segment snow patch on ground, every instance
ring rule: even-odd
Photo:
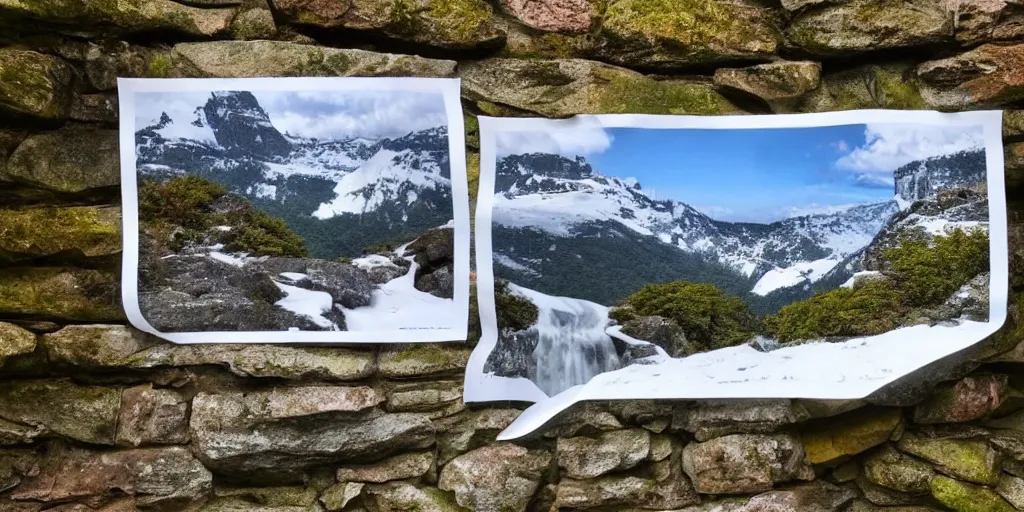
[[[816,282],[841,262],[836,259],[821,259],[809,262],[802,262],[786,268],[776,268],[767,272],[760,278],[751,291],[752,293],[763,296],[775,290],[798,285],[805,282]]]
[[[360,268],[367,270],[378,267],[385,266],[393,266],[394,264],[388,257],[376,254],[373,254],[362,257],[353,259],[350,263]]]
[[[538,272],[531,268],[512,259],[504,254],[494,253],[493,258],[496,263],[511,269],[519,271],[532,276],[539,276]]]
[[[418,267],[413,257],[408,257],[411,265],[407,273],[382,285],[372,293],[370,306],[343,310],[348,331],[369,331],[380,330],[383,325],[391,329],[415,329],[432,328],[445,329],[454,328],[458,321],[458,315],[452,299],[441,298],[418,290],[414,287],[415,274]]]
[[[310,319],[318,326],[325,328],[337,329],[337,325],[321,315],[330,311],[333,306],[333,298],[329,293],[325,292],[308,290],[294,286],[287,285],[274,281],[275,285],[287,295],[275,303],[279,307]],[[304,277],[304,274],[297,274]]]
[[[247,260],[246,255],[236,255],[228,254],[216,251],[209,252],[209,257],[217,261],[238,267],[243,267]]]
[[[853,289],[855,282],[866,278],[870,279],[870,278],[881,275],[881,273],[877,271],[861,271],[855,273],[845,282],[840,287]]]

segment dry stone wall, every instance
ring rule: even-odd
[[[511,443],[494,441],[525,404],[463,405],[461,379],[471,347],[458,345],[327,347],[248,345],[171,345],[126,327],[116,288],[120,253],[116,77],[392,76],[461,77],[471,169],[477,165],[475,115],[563,117],[581,113],[760,114],[871,108],[963,110],[1002,107],[1009,205],[1011,294],[1024,290],[1024,110],[1024,37],[1024,4],[1010,0],[269,0],[0,0],[0,320],[0,511],[352,511],[683,510],[689,512],[921,512],[925,511],[998,512],[1024,509],[1024,337],[1015,296],[1006,328],[976,348],[922,370],[865,400],[833,402],[796,400],[586,403],[568,411],[533,438]]]

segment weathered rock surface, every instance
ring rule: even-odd
[[[929,492],[931,480],[934,475],[931,465],[927,463],[904,454],[887,445],[868,456],[864,461],[864,473],[867,479],[873,483],[895,490],[910,493],[924,494]]]
[[[444,413],[462,411],[466,405],[462,402],[463,390],[462,383],[457,381],[439,381],[435,382],[397,384],[389,393],[385,408],[391,412],[414,412],[433,411],[442,409]]]
[[[1024,15],[1013,0],[948,0],[947,5],[953,14],[956,30],[956,40],[965,43],[975,43],[1000,40],[1018,39],[1024,35]]]
[[[820,86],[797,100],[797,109],[804,112],[822,112],[842,110],[878,108],[897,109],[922,109],[926,107],[918,82],[914,66],[908,63],[889,63],[881,65],[866,65],[822,76]]]
[[[786,489],[769,491],[752,497],[747,500],[741,499],[729,499],[684,509],[683,512],[829,512],[844,510],[850,512],[856,512],[860,509],[853,508],[843,509],[842,507],[857,497],[854,491],[825,482],[818,481],[794,486]],[[903,510],[902,512],[926,512],[920,511]]]
[[[390,345],[383,349],[379,356],[379,372],[382,376],[390,378],[402,378],[435,374],[456,373],[465,369],[472,349],[465,347],[443,346],[435,344],[410,344],[408,345]]]
[[[49,456],[38,473],[18,487],[11,496],[16,500],[35,500],[47,503],[65,501],[71,499],[92,499],[101,503],[104,498],[118,492],[135,497],[135,502],[141,507],[156,507],[168,510],[180,509],[208,494],[212,487],[212,475],[183,447],[146,448],[109,452],[92,452],[76,449],[62,450]]]
[[[804,451],[799,441],[785,434],[767,435],[737,434],[717,438],[701,443],[691,443],[683,450],[683,469],[693,482],[697,491],[704,494],[728,494],[770,491],[775,483],[793,480],[810,480],[815,475],[806,460]]]
[[[166,48],[141,46],[119,41],[103,44],[90,44],[85,51],[83,57],[83,67],[87,78],[91,86],[100,91],[111,91],[117,89],[117,77],[130,78],[167,78],[171,71],[170,51]]]
[[[1003,474],[1000,479],[999,483],[996,488],[996,492],[1014,507],[1019,510],[1024,508],[1024,479],[1009,475]]]
[[[956,423],[971,421],[984,417],[1000,407],[1008,391],[1008,379],[1006,375],[977,375],[967,377],[956,382],[938,387],[926,401],[914,409],[914,422],[919,424]]]
[[[505,11],[527,26],[540,30],[558,32],[584,32],[591,27],[592,21],[597,15],[597,5],[590,0],[502,0],[501,4]]]
[[[644,340],[664,349],[666,353],[672,357],[684,357],[695,352],[695,347],[689,343],[681,326],[673,320],[659,316],[641,316],[630,320],[622,325],[621,332],[638,340]],[[635,359],[657,354],[655,347],[644,345],[625,344],[624,350],[633,351]]]
[[[380,53],[351,49],[339,49],[276,41],[218,41],[203,43],[182,43],[174,46],[171,56],[173,64],[171,76],[190,77],[231,77],[236,78],[278,76],[400,76],[449,77],[455,74],[456,62],[448,60],[429,59],[413,56]]]
[[[0,255],[14,261],[25,258],[66,254],[72,254],[91,257],[112,255],[121,251],[121,234],[120,229],[121,211],[119,207],[68,207],[64,208],[39,208],[16,210],[0,210]]]
[[[358,482],[383,483],[394,480],[404,480],[419,477],[425,474],[433,468],[435,463],[435,455],[431,452],[417,452],[397,455],[379,462],[367,465],[339,468],[336,473],[338,482]]]
[[[932,480],[931,490],[932,494],[939,502],[953,510],[967,512],[1013,512],[1015,509],[995,492],[988,488],[963,482],[942,476],[938,476]]]
[[[324,491],[319,500],[329,512],[342,511],[350,502],[358,497],[363,491],[365,484],[361,483],[344,482],[333,485]]]
[[[557,487],[554,503],[556,507],[576,509],[622,506],[659,510],[676,509],[695,504],[700,501],[693,487],[682,472],[681,457],[681,450],[675,449],[671,458],[652,464],[647,472],[636,475],[608,475],[589,480],[561,479]]]
[[[95,325],[68,325],[55,332],[42,335],[39,342],[46,354],[49,361],[53,363],[88,368],[116,367],[122,365],[126,358],[158,341],[154,338],[150,337],[139,331],[120,325],[93,324]]]
[[[36,347],[37,343],[36,334],[12,324],[0,322],[0,368],[6,359],[17,355],[31,353]]]
[[[552,455],[544,450],[530,450],[513,444],[499,443],[483,447],[457,457],[442,468],[438,484],[439,489],[454,492],[458,504],[472,510],[524,510],[538,488],[542,474],[550,464]]]
[[[45,121],[64,121],[70,114],[72,96],[70,86],[74,73],[73,69],[59,58],[34,52],[0,47],[0,114],[13,115]],[[12,0],[0,1],[0,17],[2,17],[5,3]]]
[[[96,35],[160,32],[173,32],[186,37],[208,37],[224,34],[236,12],[234,8],[200,8],[187,6],[170,0],[135,0],[128,2],[98,2],[87,0],[55,0],[44,2],[25,0],[3,0],[0,4],[0,19],[8,23],[27,22],[45,23],[50,26],[72,33],[86,33]]]
[[[494,26],[492,7],[482,0],[416,0],[409,2],[393,2],[385,0],[370,0],[348,3],[324,2],[312,2],[305,0],[274,0],[274,5],[286,22],[330,29],[343,29],[376,33],[386,37],[448,50],[462,50],[499,45],[504,41],[504,34]]]
[[[18,182],[60,192],[80,192],[88,189],[117,186],[120,182],[120,171],[117,130],[96,129],[88,126],[68,125],[57,130],[33,135],[26,139],[10,156],[6,171],[0,176],[0,180]]]
[[[120,305],[116,279],[111,273],[98,270],[55,267],[13,267],[0,270],[0,312],[7,314],[79,321],[118,321],[123,319],[124,315]]]
[[[797,99],[820,85],[821,66],[818,62],[804,61],[781,61],[740,68],[721,68],[715,71],[714,80],[716,85],[741,91],[758,97],[772,104]]]
[[[384,400],[377,392],[367,387],[320,387],[286,388],[268,392],[209,394],[201,393],[193,399],[190,427],[194,447],[198,456],[214,471],[230,473],[269,472],[286,472],[328,462],[372,462],[403,451],[424,448],[434,442],[434,432],[427,415],[412,413],[384,414],[372,408]],[[251,436],[251,430],[258,426],[261,436]]]
[[[407,511],[430,512],[468,512],[469,510],[458,505],[452,495],[436,488],[405,483],[390,483],[381,485],[366,486],[365,491],[369,508],[373,512],[402,512]]]
[[[437,426],[438,464],[443,465],[458,455],[494,442],[499,432],[509,426],[521,412],[517,409],[483,409],[469,412],[458,417],[447,418],[439,422]]]
[[[136,446],[154,444],[183,444],[188,442],[189,403],[180,393],[166,389],[154,389],[150,383],[123,390],[121,397],[120,412],[117,419],[117,427],[116,440],[118,444]]]
[[[551,117],[564,117],[576,114],[619,113],[680,114],[720,114],[737,113],[738,109],[714,90],[711,84],[699,81],[674,79],[656,80],[633,71],[591,61],[575,59],[544,61],[513,59],[488,59],[464,64],[460,68],[464,96],[474,101],[494,103]]]
[[[782,37],[769,11],[755,2],[738,1],[730,2],[716,0],[697,2],[648,2],[641,0],[613,0],[605,7],[601,28],[601,39],[591,53],[598,58],[622,65],[652,68],[677,68],[689,65],[738,60],[762,59],[774,54],[781,41]]]
[[[37,437],[57,435],[88,443],[110,445],[114,443],[120,402],[121,390],[110,387],[80,385],[66,379],[54,380],[10,380],[0,383],[0,419],[6,420],[5,424],[0,424],[0,444],[28,443]]]
[[[376,357],[373,351],[337,347],[305,348],[275,345],[187,345],[161,344],[137,353],[113,365],[135,368],[154,368],[176,366],[218,365],[227,367],[233,374],[244,377],[270,377],[290,379],[315,379],[345,381],[366,378],[376,370]]]
[[[557,444],[557,458],[558,464],[569,478],[582,479],[593,478],[609,472],[633,468],[647,457],[651,449],[650,433],[642,429],[631,429],[605,432],[593,438],[585,437],[559,438]]]
[[[109,93],[99,93],[95,94],[77,94],[73,97],[70,115],[70,120],[77,121],[113,125],[117,123],[119,112],[119,105],[117,96]]]
[[[917,46],[951,40],[953,36],[953,20],[945,6],[940,0],[914,0],[890,3],[883,3],[876,0],[853,0],[805,12],[792,21],[787,29],[787,35],[794,44],[811,53],[827,55]]]
[[[672,423],[673,428],[679,428],[692,433],[698,441],[706,441],[716,437],[739,433],[770,433],[782,426],[797,421],[789,399],[780,400],[756,400],[750,401],[730,400],[708,401],[700,402],[691,406],[675,407]]]
[[[927,460],[935,464],[938,471],[957,478],[986,485],[996,485],[999,479],[1000,463],[998,453],[983,439],[967,439],[931,437],[906,432],[899,442],[900,450]]]
[[[987,106],[996,106],[1024,99],[1024,44],[1008,45],[985,44],[957,56],[926,62],[917,67],[917,74],[925,85],[922,93],[929,107],[944,110],[969,109]]]
[[[811,464],[820,464],[863,452],[888,440],[901,421],[901,413],[899,409],[865,409],[840,416],[826,422],[805,429],[802,433],[801,437],[808,460]]]

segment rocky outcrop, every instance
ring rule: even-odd
[[[578,479],[594,478],[612,471],[631,469],[646,459],[651,451],[651,438],[648,432],[642,429],[608,431],[593,438],[583,437],[560,438],[557,444],[557,462],[568,477]]]
[[[783,61],[756,65],[744,68],[722,68],[715,71],[714,80],[716,85],[748,93],[768,102],[776,111],[784,109],[795,100],[818,87],[820,83],[821,67],[817,62],[797,61],[791,62]]]

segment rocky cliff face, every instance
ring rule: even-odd
[[[0,511],[347,511],[684,510],[688,512],[980,512],[1024,510],[1024,459],[1020,372],[1024,359],[1016,296],[1024,287],[1020,194],[1024,187],[1024,88],[1024,33],[1019,3],[1007,1],[735,1],[443,0],[336,2],[293,0],[136,0],[128,3],[74,0],[0,0],[0,340]],[[718,114],[812,112],[865,108],[957,110],[1004,107],[1005,174],[1010,202],[1011,311],[1009,325],[969,354],[928,367],[863,401],[588,402],[572,409],[533,439],[495,443],[495,435],[519,414],[519,405],[501,404],[469,408],[461,402],[462,376],[470,349],[456,344],[360,347],[166,344],[127,328],[117,298],[119,164],[116,77],[250,77],[258,76],[461,76],[470,161],[477,155],[476,114],[564,116],[580,113]],[[173,150],[207,165],[215,151],[266,139],[264,161],[293,156],[334,174],[352,171],[342,154],[364,162],[382,149],[438,162],[425,142],[376,147],[363,141],[302,141],[264,131],[256,114],[244,130],[183,141]],[[279,198],[312,197],[307,213],[334,199],[333,186],[310,176],[273,180]],[[969,195],[942,197],[947,213],[968,222],[984,206]],[[213,131],[218,121],[203,109],[174,124]],[[946,175],[928,172],[907,182],[908,199]],[[898,214],[899,222],[939,210],[927,200]],[[235,190],[255,201],[270,191],[250,183]],[[423,248],[430,269],[445,269],[445,255]],[[394,269],[385,265],[367,270],[371,280],[386,279]],[[444,286],[443,270],[413,277]],[[551,180],[583,180],[581,165]]]

